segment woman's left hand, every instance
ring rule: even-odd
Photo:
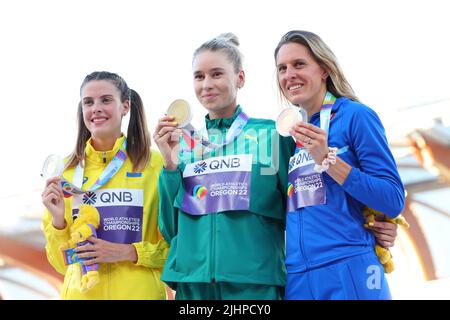
[[[316,164],[322,164],[323,160],[327,157],[329,151],[328,148],[327,138],[328,138],[327,132],[314,125],[304,122],[299,122],[290,130],[290,134],[306,148],[313,158]]]
[[[89,258],[89,260],[83,261],[84,265],[91,265],[97,263],[110,263],[124,261],[128,261],[137,262],[137,255],[136,250],[134,246],[130,244],[122,244],[114,243],[93,237],[87,239],[90,243],[80,246],[76,248],[77,256],[84,259]]]
[[[373,230],[377,243],[381,246],[385,248],[393,247],[394,245],[395,240],[397,236],[397,231],[398,225],[394,223],[388,222],[375,221],[373,227],[370,227],[371,230]]]

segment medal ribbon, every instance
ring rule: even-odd
[[[73,180],[74,183],[71,183],[65,179],[61,180],[62,187],[65,197],[69,197],[73,195],[78,195],[94,191],[100,188],[108,182],[119,170],[122,166],[126,159],[126,138],[122,145],[115,155],[103,171],[100,176],[89,190],[82,190],[84,171],[80,163],[76,167]]]
[[[192,127],[190,127],[194,130],[183,129],[183,137],[188,147],[188,150],[182,150],[182,152],[187,153],[192,152],[196,156],[210,152],[211,150],[220,148],[230,143],[240,134],[247,123],[249,119],[248,115],[242,111],[241,111],[232,124],[227,132],[225,139],[219,144],[214,142],[209,141],[208,133],[206,127],[202,128],[201,130],[197,131]]]
[[[322,106],[320,112],[320,128],[328,133],[329,129],[330,122],[331,116],[331,111],[334,104],[336,100],[336,98],[334,95],[327,91],[323,101]],[[300,148],[301,149],[305,147],[298,141],[296,141],[296,149],[295,154],[299,153]]]

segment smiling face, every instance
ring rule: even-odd
[[[328,74],[314,59],[308,48],[303,45],[296,43],[286,43],[279,50],[276,59],[278,83],[284,96],[293,104],[301,106],[307,110],[310,115],[319,111],[326,92],[326,81]]]
[[[227,54],[222,51],[214,51],[206,50],[197,54],[193,62],[194,89],[197,97],[200,102],[208,111],[211,119],[231,117],[235,110],[237,98],[237,90],[243,86],[245,79],[244,72],[241,70],[236,74],[233,63],[229,61]]]
[[[82,106],[84,123],[91,134],[93,139],[98,139],[105,140],[119,137],[121,133],[121,124],[122,118],[129,110],[129,101],[121,102],[120,92],[111,81],[103,80],[94,80],[85,84],[81,91]]]

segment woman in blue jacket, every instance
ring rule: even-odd
[[[297,142],[297,148],[289,163],[289,174],[286,231],[286,266],[287,270],[286,299],[390,299],[390,291],[384,275],[383,268],[374,252],[375,239],[372,233],[363,227],[364,221],[362,210],[365,205],[382,212],[392,218],[400,214],[404,206],[404,190],[393,156],[389,149],[383,126],[377,114],[370,108],[359,102],[330,49],[316,34],[304,31],[290,31],[282,37],[275,51],[278,85],[283,97],[293,104],[306,110],[310,121],[297,123],[290,132]]]

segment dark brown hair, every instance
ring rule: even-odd
[[[139,95],[135,90],[129,88],[124,79],[117,74],[104,71],[99,72],[94,72],[86,76],[80,88],[80,93],[85,85],[91,81],[105,80],[109,81],[119,90],[121,102],[129,100],[130,106],[130,119],[127,132],[127,141],[126,152],[132,163],[134,171],[143,170],[150,160],[151,156],[150,150],[151,142],[149,134],[142,100]],[[91,135],[85,124],[83,119],[82,102],[80,101],[78,105],[77,120],[77,125],[78,131],[75,149],[69,157],[66,168],[74,167],[80,162],[84,165],[85,149],[86,143]]]

